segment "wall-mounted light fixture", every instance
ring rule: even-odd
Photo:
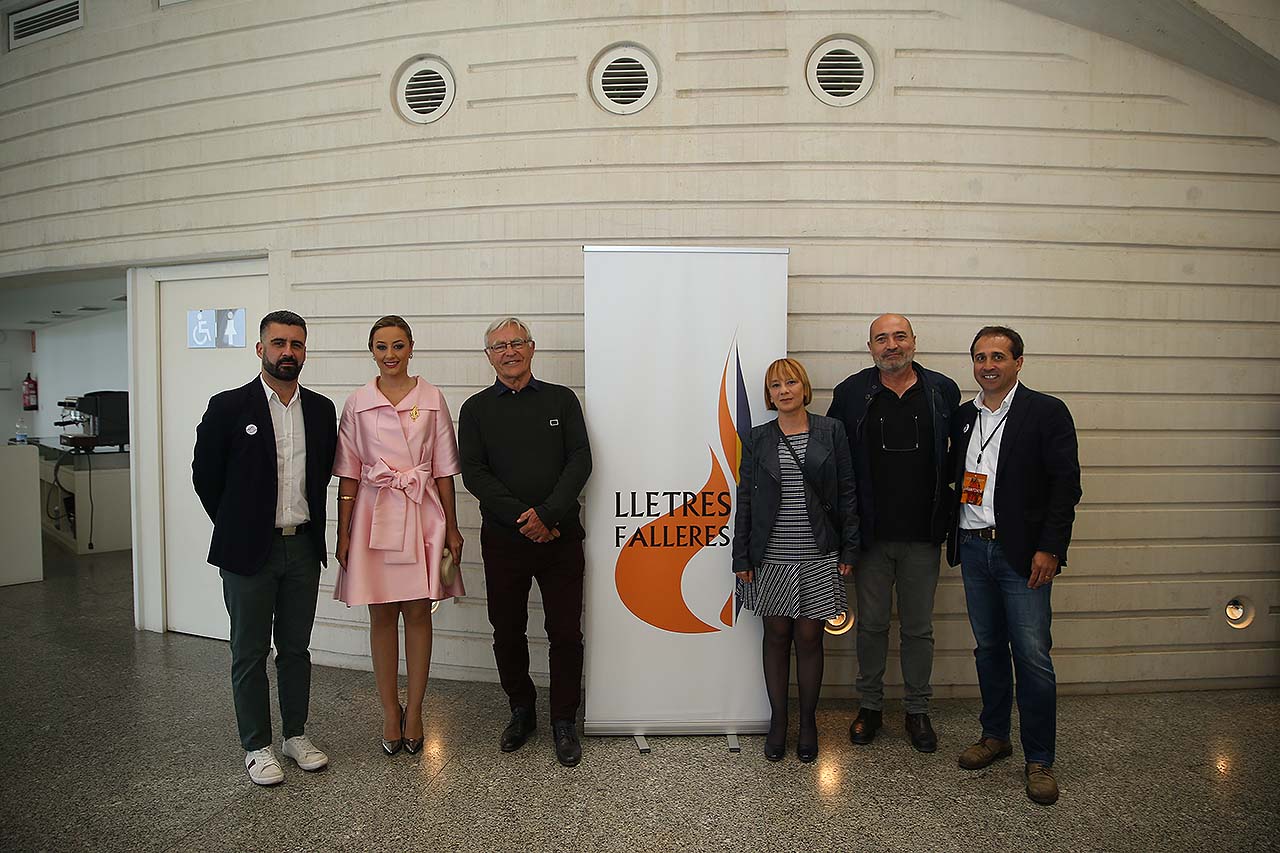
[[[1225,606],[1225,614],[1228,624],[1237,629],[1244,629],[1252,623],[1255,615],[1255,608],[1250,600],[1242,596],[1238,596],[1231,599]]]
[[[827,620],[825,629],[828,634],[835,635],[843,635],[852,629],[857,619],[851,611],[846,611],[838,615]]]

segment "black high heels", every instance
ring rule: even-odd
[[[813,731],[813,743],[806,744],[803,730],[796,748],[796,757],[803,763],[812,763],[816,760],[818,753],[817,732]]]
[[[411,755],[416,755],[423,747],[424,737],[413,738],[403,737],[403,747],[405,752]],[[404,729],[404,719],[402,716],[402,734]]]
[[[771,762],[777,762],[782,760],[786,753],[787,723],[785,716],[779,717],[775,715],[771,717],[769,731],[766,736],[763,748],[763,755]],[[771,736],[776,732],[781,732],[778,742],[771,742]]]
[[[400,725],[401,737],[395,739],[390,741],[384,738],[381,741],[381,747],[387,757],[393,756],[405,747],[405,739],[403,735],[405,723],[405,708],[400,705]]]

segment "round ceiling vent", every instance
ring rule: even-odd
[[[857,103],[870,91],[874,78],[874,65],[868,49],[852,39],[841,37],[829,39],[819,44],[811,53],[807,62],[806,75],[809,88],[821,102],[834,106],[847,106]]]
[[[452,73],[444,62],[435,57],[423,57],[411,61],[402,68],[396,79],[394,96],[399,111],[403,117],[412,122],[422,124],[431,123],[443,117],[453,103],[455,95],[455,85]]]
[[[593,97],[600,106],[611,113],[625,115],[637,112],[649,104],[656,93],[658,84],[657,67],[653,58],[647,51],[632,45],[620,45],[606,50],[594,63],[591,74],[591,85]]]

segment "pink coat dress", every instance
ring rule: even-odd
[[[376,378],[353,393],[345,403],[340,422],[333,475],[360,481],[352,514],[347,567],[340,569],[333,596],[351,606],[423,599],[440,600],[465,594],[461,572],[448,588],[441,583],[439,565],[444,545],[446,522],[435,478],[456,475],[460,470],[455,430],[446,402],[439,389],[419,377],[415,388],[394,407],[378,388]]]

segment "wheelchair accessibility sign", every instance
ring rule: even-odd
[[[223,308],[221,309],[202,309],[188,310],[188,348],[244,348],[247,344],[244,308]]]

